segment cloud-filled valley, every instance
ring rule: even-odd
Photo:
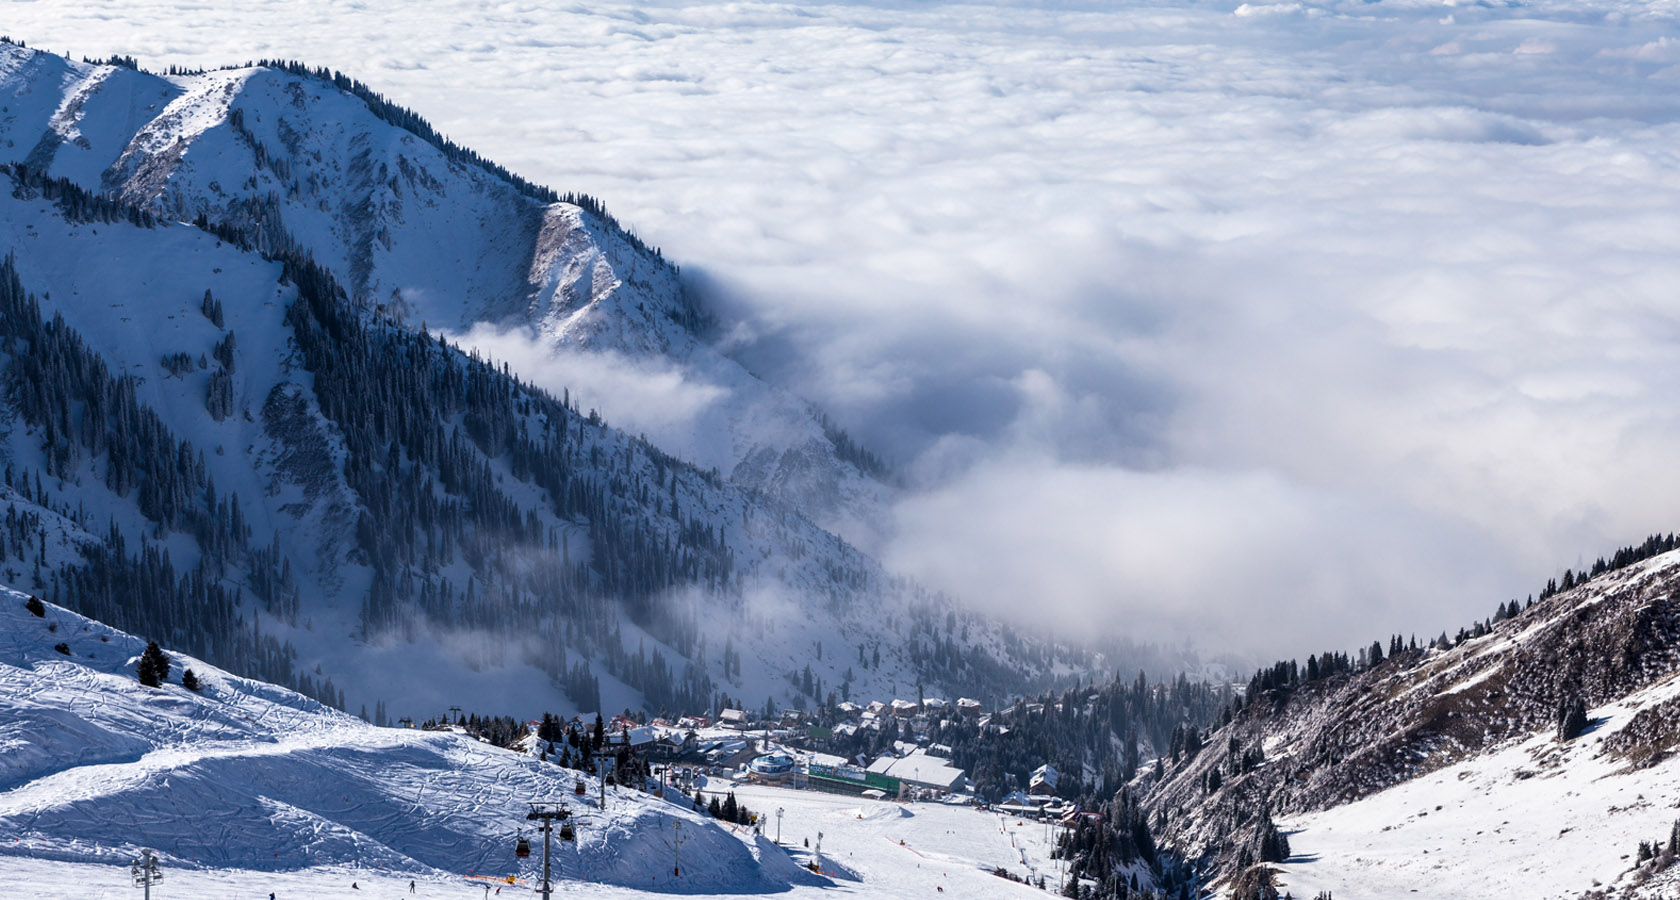
[[[34,45],[79,55],[131,54],[150,69],[289,57],[341,69],[426,116],[443,132],[537,182],[590,193],[679,264],[717,316],[718,336],[747,367],[813,400],[898,468],[906,484],[882,555],[892,567],[996,610],[1028,609],[1072,632],[1089,620],[1134,636],[1273,655],[1457,628],[1558,571],[1675,525],[1680,254],[1680,40],[1673,8],[1626,3],[1533,3],[1496,8],[1435,3],[919,4],[491,4],[480,12],[442,3],[220,2],[178,18],[167,1],[104,5],[14,4],[3,30]],[[693,426],[722,389],[602,356],[524,362],[527,378],[575,387],[616,423],[652,434]],[[473,340],[496,358],[530,358],[518,339],[486,330]]]

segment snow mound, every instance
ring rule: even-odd
[[[843,811],[843,815],[850,818],[868,821],[887,819],[910,818],[913,814],[908,808],[890,803],[879,803]]]

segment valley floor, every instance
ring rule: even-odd
[[[1050,897],[1059,885],[1057,863],[1047,857],[1053,827],[965,807],[925,803],[907,804],[760,786],[736,787],[736,799],[753,811],[769,814],[765,836],[776,838],[775,810],[782,808],[781,841],[796,861],[807,862],[820,831],[825,868],[832,885],[800,885],[779,893],[791,899],[829,897],[906,898]],[[274,872],[227,869],[166,869],[164,883],[152,891],[155,900],[265,900],[271,891],[278,900],[474,900],[498,896],[496,889],[455,877],[336,867]],[[114,900],[140,897],[125,866],[71,863],[0,855],[0,894],[12,900]],[[631,898],[671,894],[725,897],[764,890],[760,884],[743,882],[736,891],[702,894],[686,891],[666,860],[650,861],[648,890],[556,879],[556,895]],[[521,875],[522,885],[503,887],[500,896],[530,896],[540,870],[540,846]],[[998,866],[1017,876],[1044,874],[1048,892],[989,874]]]

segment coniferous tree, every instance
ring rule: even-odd
[[[137,677],[142,684],[151,687],[159,687],[169,676],[170,660],[155,641],[149,641],[137,664]]]
[[[1277,829],[1269,814],[1263,816],[1256,833],[1256,857],[1261,862],[1282,863],[1291,855],[1287,836]]]
[[[1571,695],[1560,701],[1557,718],[1557,736],[1559,741],[1568,741],[1578,736],[1585,730],[1588,723],[1584,701],[1577,695]]]
[[[224,318],[223,309],[220,301],[214,298],[210,289],[206,289],[201,305],[201,313],[218,328],[224,327]]]
[[[183,671],[181,682],[183,686],[189,690],[196,692],[201,690],[201,684],[198,678],[192,669],[188,668]],[[365,719],[365,707],[363,719]]]

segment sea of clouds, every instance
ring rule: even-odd
[[[754,370],[811,398],[898,466],[908,484],[884,555],[889,565],[991,607],[1210,647],[1286,653],[1458,627],[1593,556],[1676,526],[1680,480],[1680,8],[1671,2],[1001,3],[484,3],[310,0],[43,2],[9,4],[3,30],[34,45],[82,55],[131,54],[154,70],[279,56],[342,69],[425,115],[447,134],[536,181],[600,196],[621,219],[678,261],[721,318],[724,342]],[[627,382],[678,398],[706,391],[663,373]],[[635,428],[634,411],[607,409],[610,420]]]

